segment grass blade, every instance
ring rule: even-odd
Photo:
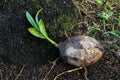
[[[120,37],[117,33],[113,32],[111,32],[109,33],[119,38],[120,40]]]

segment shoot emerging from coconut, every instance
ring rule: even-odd
[[[101,58],[104,51],[104,49],[100,43],[95,39],[91,37],[87,36],[80,35],[72,37],[72,38],[65,40],[67,41],[61,42],[58,44],[56,42],[49,38],[47,33],[46,32],[44,23],[41,18],[39,21],[38,16],[41,11],[42,10],[39,10],[36,15],[35,17],[35,21],[32,17],[29,12],[26,12],[26,16],[28,20],[31,24],[34,27],[28,28],[28,30],[29,32],[36,37],[43,39],[45,39],[49,41],[51,43],[56,47],[59,48],[61,58],[66,62],[77,67],[84,67],[96,62]]]
[[[28,11],[27,13],[26,11],[26,15],[27,19],[33,27],[29,28],[28,29],[29,32],[36,37],[43,39],[45,39],[55,46],[56,47],[58,47],[58,44],[56,42],[49,38],[47,33],[46,32],[44,23],[42,19],[40,19],[39,21],[38,16],[42,9],[40,9],[37,13],[35,17],[35,21],[33,18]]]

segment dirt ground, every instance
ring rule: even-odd
[[[91,34],[87,34],[87,29],[88,27],[92,27],[93,23],[96,23],[102,25],[102,20],[96,15],[100,13],[105,9],[97,6],[95,0],[83,0],[84,1],[89,1],[87,2],[83,2],[82,4],[82,0],[81,0],[77,0],[79,4],[78,6],[75,7],[75,6],[72,1],[73,0],[58,0],[60,1],[54,0],[25,0],[27,1],[21,0],[1,0],[0,3],[0,56],[0,80],[43,80],[45,77],[45,80],[54,80],[55,77],[62,72],[72,69],[77,68],[64,62],[59,56],[59,50],[57,49],[46,41],[36,38],[28,33],[27,28],[31,26],[28,22],[25,16],[26,11],[29,11],[33,16],[42,6],[43,10],[43,13],[42,11],[40,18],[41,16],[46,23],[47,24],[55,24],[53,19],[57,20],[60,15],[63,15],[72,16],[72,18],[70,18],[79,22],[88,22],[88,25],[84,24],[76,27],[70,31],[68,29],[69,35],[63,34],[63,37],[59,36],[60,29],[62,30],[62,28],[60,28],[47,27],[47,33],[48,31],[50,37],[59,43],[60,41],[64,41],[66,39],[75,35],[89,35],[97,39],[104,47],[105,51],[101,59],[96,63],[87,67],[88,76],[87,74],[87,76],[89,80],[120,80],[120,56],[116,56],[117,51],[120,50],[120,39],[115,36],[109,35],[104,35],[103,32],[97,31]],[[59,77],[58,78],[57,80],[84,80],[85,78],[85,74],[84,76],[85,70],[83,69],[80,70],[68,73],[66,73]],[[118,4],[119,0],[115,2],[111,0],[108,0],[114,8],[115,10],[114,15],[115,17],[120,16],[120,7]],[[106,22],[106,23],[112,25],[116,25],[115,30],[120,31],[120,26],[117,25],[117,21],[111,19],[107,21]],[[78,13],[74,12],[73,13],[74,9],[75,8],[79,6]],[[107,30],[111,30],[111,26],[108,26]],[[104,7],[105,5],[105,0],[103,0],[104,2]],[[58,59],[55,63],[54,59],[55,61],[58,57]],[[108,5],[107,8],[111,8]],[[65,22],[61,22],[62,25]]]

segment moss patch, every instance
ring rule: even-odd
[[[72,25],[73,25],[78,21],[74,19],[76,18],[69,17],[71,16],[62,15],[60,16],[56,19],[55,18],[51,24],[47,24],[47,28],[49,28],[49,33],[53,36],[63,37],[64,36],[69,36],[70,35],[73,28],[72,29]]]

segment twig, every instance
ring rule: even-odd
[[[49,71],[48,72],[45,76],[43,80],[47,80],[46,79],[50,73],[52,69],[53,69],[56,64],[57,61],[59,57],[52,62],[49,62],[53,64]]]
[[[15,80],[17,80],[22,73],[25,66],[24,64],[23,66],[19,73],[15,78]]]
[[[55,80],[57,80],[57,78],[66,73],[70,73],[81,69],[84,67],[81,67],[77,68],[65,71],[57,75],[54,79]]]

